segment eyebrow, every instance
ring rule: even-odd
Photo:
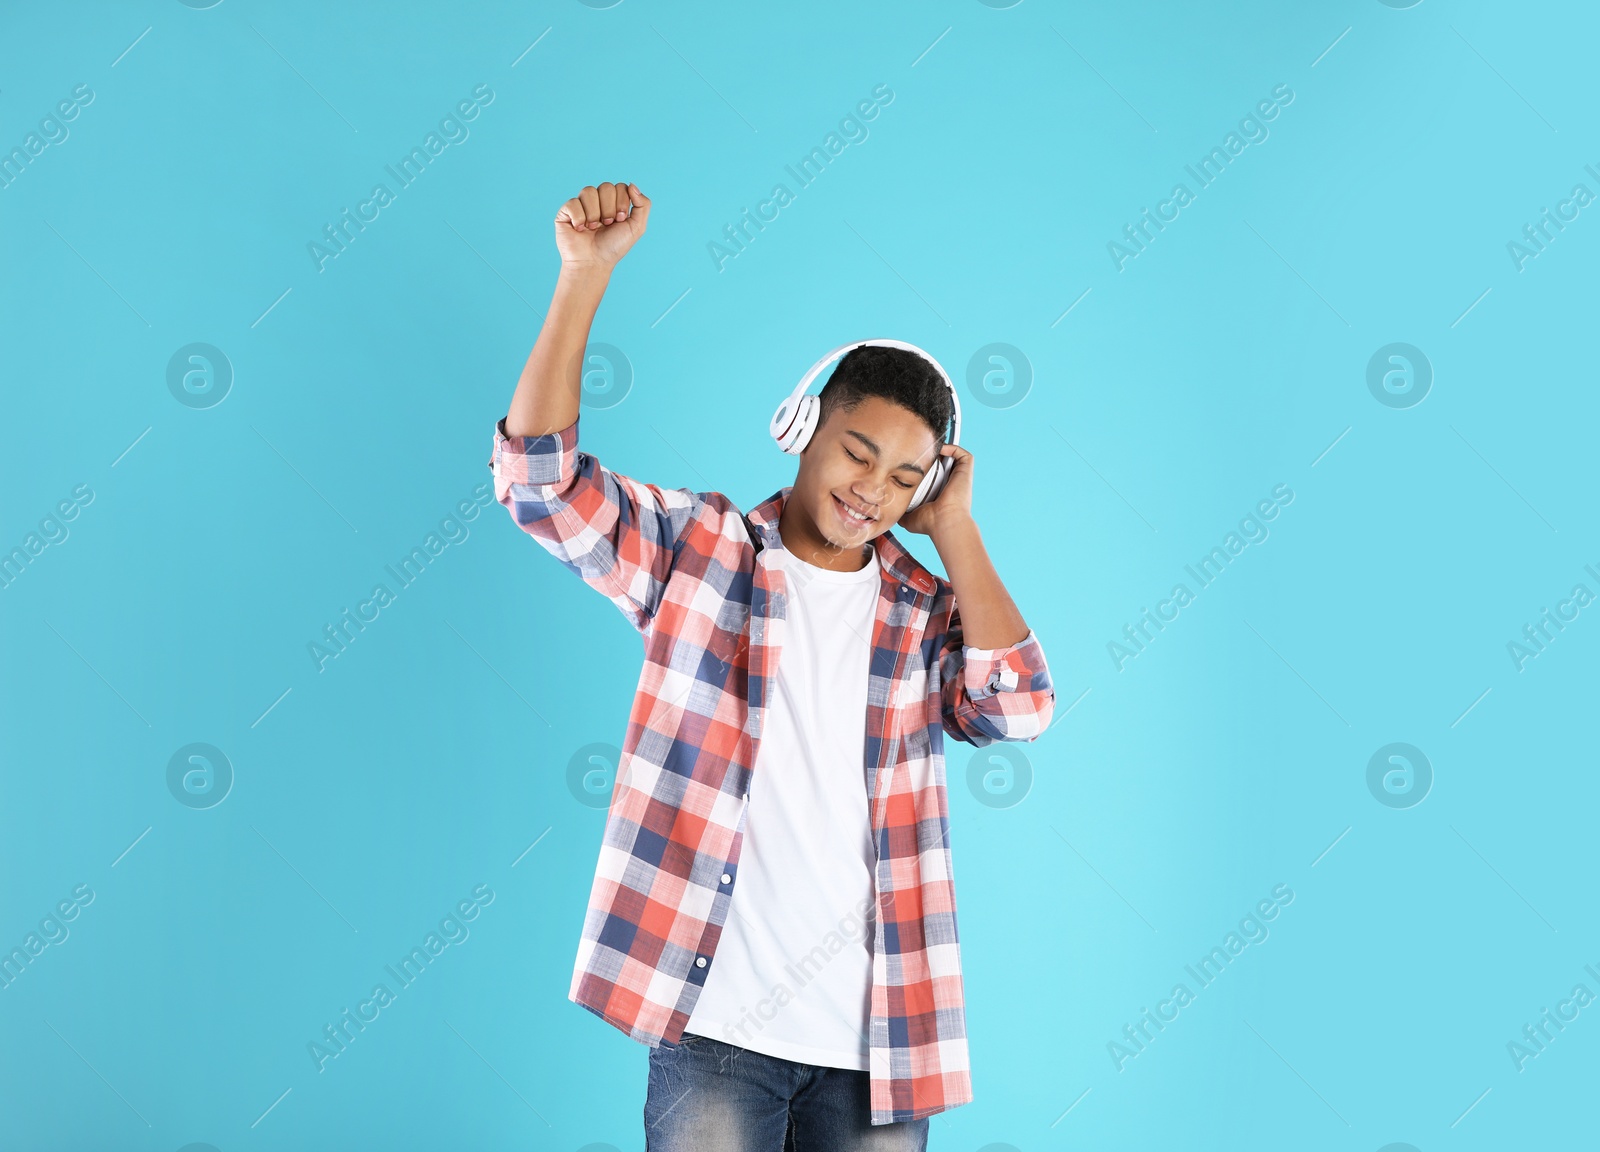
[[[881,455],[881,449],[874,441],[859,432],[847,429],[845,435],[854,437],[862,443],[876,455]],[[926,475],[926,469],[912,462],[905,462],[896,466],[895,470],[906,469],[912,470],[921,475]]]

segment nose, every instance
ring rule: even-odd
[[[852,485],[852,490],[863,503],[876,506],[882,503],[887,489],[887,481],[881,478],[861,481],[856,484]]]

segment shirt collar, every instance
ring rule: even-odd
[[[891,531],[885,531],[872,541],[880,566],[886,574],[926,595],[931,595],[937,587],[937,579],[900,544]],[[778,526],[783,505],[792,491],[792,485],[781,489],[753,508],[749,514],[749,520],[762,537],[764,546],[774,548],[782,547]]]

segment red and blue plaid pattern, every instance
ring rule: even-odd
[[[782,566],[773,562],[786,487],[744,516],[724,495],[650,486],[610,470],[578,448],[577,423],[549,436],[507,437],[502,419],[496,429],[491,460],[496,496],[525,532],[619,608],[644,638],[644,662],[621,753],[569,997],[642,1043],[678,1042],[712,966],[738,872],[748,792],[784,634],[786,587]],[[1013,647],[985,651],[965,646],[951,586],[927,571],[887,531],[874,541],[883,576],[873,629],[863,767],[877,856],[869,1070],[873,1124],[916,1120],[971,1100],[943,753],[944,735],[976,745],[1038,738],[1052,718],[1054,692],[1041,646],[1032,634]]]

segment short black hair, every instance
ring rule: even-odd
[[[856,347],[842,357],[820,393],[819,428],[836,406],[851,411],[869,396],[877,396],[906,408],[923,420],[941,444],[947,438],[952,410],[952,400],[940,372],[924,356],[902,349],[877,345]]]

